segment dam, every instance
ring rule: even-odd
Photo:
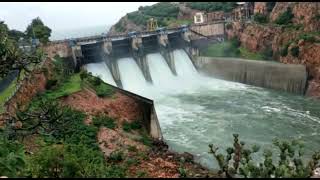
[[[217,168],[216,162],[208,152],[208,144],[212,143],[224,149],[231,146],[233,141],[232,136],[233,133],[238,133],[241,139],[249,145],[258,144],[262,149],[269,148],[273,138],[290,139],[298,139],[303,140],[306,146],[306,156],[310,156],[313,151],[320,148],[319,133],[320,118],[319,102],[295,94],[272,90],[214,78],[206,75],[198,71],[185,51],[181,49],[177,49],[173,51],[173,57],[177,75],[173,74],[163,56],[159,53],[151,53],[147,54],[146,59],[149,65],[150,74],[153,81],[152,83],[148,82],[144,77],[136,61],[131,57],[121,58],[117,60],[118,65],[123,88],[140,95],[154,100],[155,107],[165,142],[167,142],[171,149],[178,152],[190,152],[196,156],[197,161],[210,168]],[[112,76],[109,71],[103,71],[101,62],[86,64],[87,70],[98,75],[106,82],[110,84],[114,82],[109,81]]]
[[[189,28],[184,27],[168,30],[160,30],[156,32],[133,32],[123,36],[113,37],[98,37],[84,38],[71,41],[71,46],[66,42],[59,42],[62,46],[54,45],[53,51],[64,56],[72,56],[75,65],[84,68],[107,83],[155,101],[154,105],[164,140],[174,152],[189,152],[195,155],[197,161],[210,168],[217,168],[217,162],[208,153],[208,144],[213,144],[223,149],[232,146],[233,139],[232,134],[238,133],[242,141],[247,142],[249,146],[255,144],[260,145],[262,149],[271,148],[272,138],[291,139],[302,139],[306,145],[306,156],[310,157],[312,152],[320,148],[320,141],[318,137],[320,133],[320,102],[303,96],[306,83],[306,70],[304,66],[295,65],[290,67],[279,63],[232,59],[198,57],[196,46],[201,41],[192,39],[193,35],[198,37],[200,33],[192,34],[192,31],[200,30],[202,26]],[[224,40],[224,25],[214,24],[217,29],[207,34],[218,43]],[[256,158],[258,162],[262,154]]]

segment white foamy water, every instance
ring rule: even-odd
[[[262,149],[271,148],[272,139],[276,137],[283,139],[300,139],[304,141],[306,146],[306,155],[310,156],[311,152],[320,149],[320,138],[318,138],[320,131],[319,125],[320,119],[320,103],[304,97],[265,89],[227,81],[212,78],[201,75],[197,72],[187,54],[182,50],[177,50],[173,52],[176,69],[178,75],[174,76],[170,70],[164,58],[158,53],[146,55],[152,79],[154,83],[152,84],[147,83],[140,69],[136,63],[132,58],[127,58],[119,59],[118,62],[123,88],[138,94],[154,100],[156,110],[165,141],[168,143],[172,150],[180,152],[186,151],[197,155],[199,161],[210,168],[215,168],[217,165],[212,156],[208,154],[208,144],[212,143],[224,149],[232,145],[233,139],[232,134],[237,133],[240,135],[240,139],[250,145],[255,144],[262,146]]]
[[[174,58],[176,65],[177,74],[180,76],[184,76],[191,77],[198,76],[197,71],[193,65],[187,54],[182,50],[176,50],[173,52]]]
[[[118,65],[120,73],[120,76],[123,88],[129,91],[139,94],[143,94],[147,97],[151,98],[148,92],[151,92],[147,90],[149,90],[152,88],[150,84],[146,81],[141,70],[140,69],[138,65],[133,58],[122,58],[117,60]]]
[[[101,62],[99,63],[91,63],[86,65],[85,67],[87,71],[92,73],[92,75],[97,76],[99,76],[103,81],[112,85],[117,86],[105,62]]]

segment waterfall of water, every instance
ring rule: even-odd
[[[133,58],[122,58],[117,60],[117,61],[119,68],[121,81],[124,89],[136,93],[140,95],[145,95],[146,97],[150,97],[146,94],[148,93],[148,89],[150,89],[151,84],[148,83],[145,79],[142,72],[139,67],[138,65]]]
[[[158,91],[173,91],[175,90],[176,78],[171,71],[167,63],[160,53],[152,53],[154,54],[149,54],[147,55],[147,59],[149,66],[150,73],[153,81],[153,86],[156,87],[157,87]]]
[[[191,61],[189,57],[185,52],[185,51],[180,49],[178,50],[174,50],[174,52],[173,53],[176,66],[177,74],[180,76],[189,76],[187,77],[193,76],[197,74],[197,71]]]
[[[92,75],[101,77],[101,79],[105,82],[115,86],[117,86],[112,76],[110,71],[107,66],[105,62],[102,62],[98,63],[91,63],[86,65],[85,67],[87,71],[92,73]]]

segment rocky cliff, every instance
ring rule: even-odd
[[[320,31],[320,16],[319,18],[320,12],[320,3],[318,2],[277,2],[270,15],[270,20],[273,22],[284,12],[288,9],[286,8],[291,8],[294,15],[293,20],[292,20],[294,24],[299,24],[303,25],[304,29],[304,31]]]
[[[131,31],[142,31],[144,27],[145,26],[138,25],[128,19],[127,15],[123,17],[118,21],[118,23],[112,26],[109,31],[108,34],[117,35],[130,32]]]
[[[254,52],[261,52],[267,49],[272,49],[274,59],[283,63],[298,64],[305,64],[309,73],[308,84],[306,94],[315,97],[320,98],[320,32],[319,34],[320,28],[320,7],[319,2],[277,2],[270,14],[267,15],[270,21],[266,24],[249,23],[233,22],[228,29],[226,28],[228,38],[237,37],[241,43],[241,45]],[[277,25],[274,23],[279,16],[287,10],[287,8],[291,8],[293,16],[292,21],[292,26],[282,25]],[[263,4],[259,4],[259,9],[257,6],[255,12],[259,13],[264,12]]]

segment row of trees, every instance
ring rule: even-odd
[[[42,22],[42,20],[38,17],[34,19],[33,19],[26,29],[25,32],[20,31],[15,29],[9,30],[8,26],[2,21],[1,22],[0,21],[2,30],[5,30],[9,37],[11,39],[17,42],[18,41],[22,38],[23,39],[30,40],[28,39],[34,38],[39,39],[41,43],[46,44],[48,41],[49,43],[49,38],[51,35],[52,30]]]
[[[236,6],[237,5],[236,2],[191,2],[187,3],[187,6],[193,9],[201,10],[204,11],[208,12],[217,11],[231,12]]]
[[[0,23],[0,78],[3,78],[7,76],[9,72],[17,70],[19,72],[18,79],[20,76],[21,72],[26,72],[26,73],[30,72],[29,67],[33,64],[37,64],[43,59],[43,55],[42,51],[38,49],[34,49],[28,53],[24,52],[23,50],[19,48],[19,43],[18,43],[21,38],[27,41],[30,39],[35,38],[39,39],[41,43],[46,44],[49,40],[50,35],[51,33],[51,29],[44,25],[40,18],[35,18],[27,28],[25,33],[20,31],[14,30],[9,30],[8,26],[2,21]]]

